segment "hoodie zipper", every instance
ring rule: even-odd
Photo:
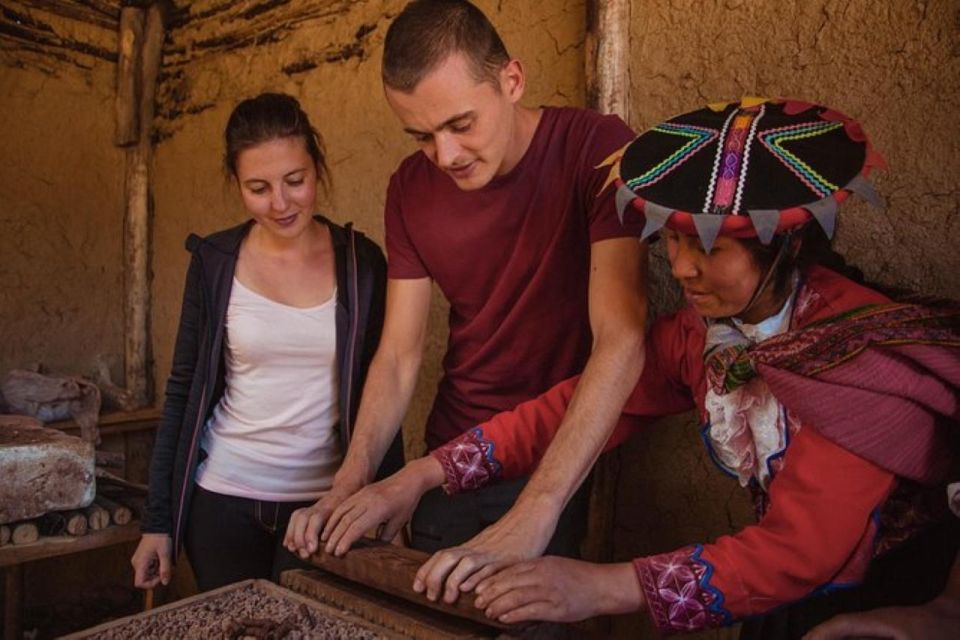
[[[186,475],[182,483],[181,494],[179,500],[176,525],[174,529],[174,538],[173,542],[174,550],[178,548],[182,521],[184,513],[185,497],[190,475],[190,471],[195,450],[198,435],[200,432],[200,424],[205,412],[205,402],[207,386],[206,380],[201,389],[200,402],[198,406],[199,409],[194,427],[193,435],[185,469]]]
[[[351,414],[352,408],[352,389],[354,358],[358,328],[358,280],[355,235],[353,230],[350,226],[348,230],[350,243],[350,257],[352,269],[349,286],[351,291],[350,311],[351,317],[350,335],[347,352],[346,406],[341,409],[345,412],[344,427],[345,442],[349,443],[352,436]]]

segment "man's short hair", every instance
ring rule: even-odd
[[[483,13],[471,3],[464,0],[412,0],[390,25],[385,40],[382,68],[382,78],[385,86],[404,92],[412,92],[421,80],[454,53],[464,53],[474,77],[479,82],[491,82],[499,89],[499,72],[511,59],[498,33]]]

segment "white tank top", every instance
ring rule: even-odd
[[[317,307],[297,308],[275,302],[251,290],[234,278],[226,319],[225,336],[225,392],[205,426],[200,446],[208,455],[197,469],[197,483],[207,490],[227,495],[280,502],[318,499],[330,487],[343,455],[337,427],[339,420],[336,344],[336,290],[331,298]]]

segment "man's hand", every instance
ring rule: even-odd
[[[444,602],[454,603],[459,593],[472,590],[485,578],[508,565],[538,557],[544,552],[554,531],[562,507],[561,503],[544,502],[537,506],[522,498],[498,521],[462,545],[437,552],[420,568],[415,578],[413,589],[418,592],[426,592],[428,599],[435,601],[442,594]]]
[[[621,614],[639,610],[643,601],[638,580],[631,563],[601,565],[565,558],[550,556],[512,566],[484,580],[477,588],[476,606],[484,610],[488,617],[504,623],[513,623],[531,620],[565,622],[574,622],[601,615]]]
[[[301,559],[306,559],[317,550],[320,533],[330,516],[339,505],[360,489],[362,485],[344,483],[339,485],[335,482],[333,487],[313,505],[296,510],[292,513],[283,542],[284,546],[291,552],[299,555]]]
[[[378,537],[383,540],[391,541],[409,520],[422,495],[427,491],[443,483],[445,477],[441,464],[430,455],[410,463],[395,474],[379,482],[367,486],[344,501],[334,509],[323,530],[321,538],[325,543],[325,550],[338,556],[343,555],[365,532],[383,525]]]
[[[144,533],[131,560],[134,571],[134,581],[135,587],[143,589],[152,589],[160,583],[167,585],[171,579],[172,569],[172,543],[171,536],[167,534],[156,534]]]

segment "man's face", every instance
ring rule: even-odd
[[[461,190],[481,189],[496,176],[507,173],[519,159],[508,158],[514,138],[514,105],[523,93],[522,71],[514,61],[501,69],[499,90],[491,82],[477,81],[471,71],[468,60],[461,53],[454,53],[420,81],[410,94],[385,86],[386,99],[404,127],[431,161],[453,179]]]

